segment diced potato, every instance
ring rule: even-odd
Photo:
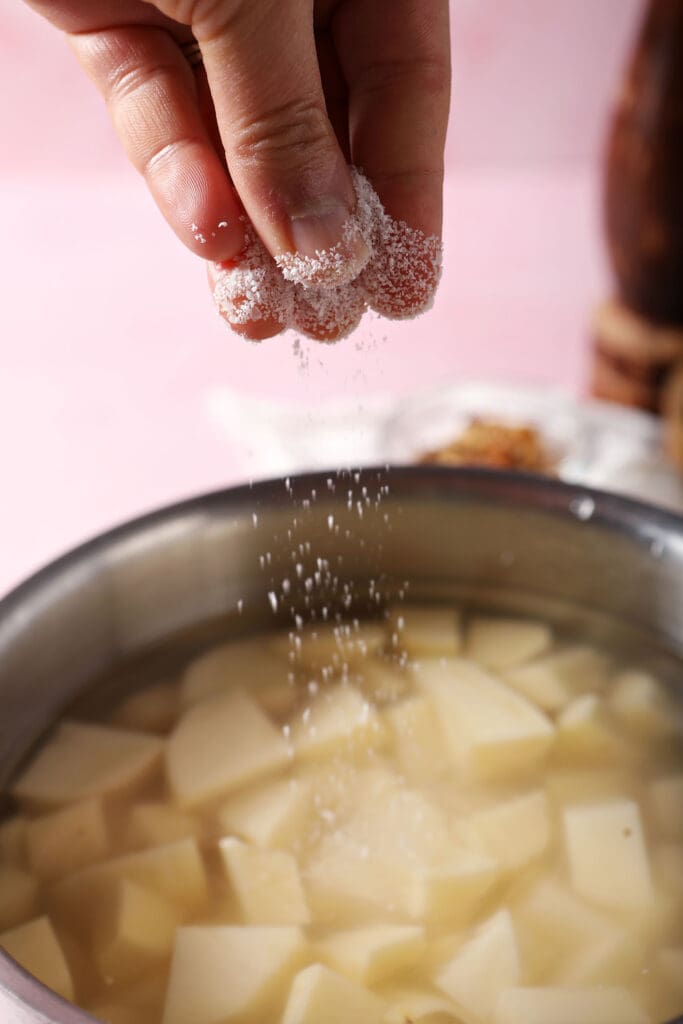
[[[304,779],[286,779],[249,789],[245,792],[237,794],[219,808],[217,815],[218,824],[224,834],[235,833],[258,846],[267,847],[290,847],[302,842],[311,811],[312,799],[311,783]]]
[[[164,743],[159,739],[145,734],[74,721],[65,721],[60,724],[23,773],[14,788],[14,794],[21,800],[44,806],[52,806],[128,790],[146,779],[160,762]]]
[[[520,770],[526,770],[542,761],[554,743],[555,733],[553,725],[537,708],[472,662],[460,659],[441,659],[422,662],[416,676],[419,687],[433,698],[441,726],[444,731],[452,760],[459,768],[476,777],[506,776]]]
[[[562,711],[557,720],[557,732],[556,755],[569,761],[588,762],[598,762],[626,760],[628,753],[628,744],[614,729],[607,713],[603,699],[593,694],[586,694],[575,699]]]
[[[389,1009],[385,1016],[385,1024],[418,1024],[424,1020],[428,1024],[451,1024],[461,1024],[462,1019],[459,1012],[452,1002],[428,990],[412,989],[385,990],[384,996],[389,1003]]]
[[[208,895],[206,871],[195,839],[188,838],[124,855],[83,869],[59,881],[48,894],[55,910],[71,920],[79,920],[84,927],[90,925],[96,916],[98,904],[120,880],[126,879],[151,890],[175,907],[180,918],[184,920],[194,915],[205,905]]]
[[[0,933],[0,946],[27,971],[32,974],[48,987],[67,1000],[74,1000],[74,990],[70,971],[59,942],[48,917],[42,916],[10,930]]]
[[[593,966],[609,962],[609,973],[605,975],[605,981],[612,981],[624,965],[629,965],[634,949],[630,929],[614,924],[608,915],[589,905],[555,879],[542,878],[529,888],[513,908],[526,964],[534,978],[552,977],[557,984],[593,984],[591,973]]]
[[[35,914],[38,906],[38,882],[33,876],[23,869],[10,864],[0,864],[0,930],[9,929],[24,922]]]
[[[170,904],[152,891],[122,878],[110,891],[97,909],[95,929],[95,959],[103,979],[108,983],[125,984],[137,979],[170,954],[178,921],[177,916]]]
[[[194,807],[284,767],[290,759],[289,749],[282,734],[246,693],[236,690],[206,699],[188,710],[168,739],[166,757],[168,781],[176,800],[184,807]]]
[[[498,803],[475,813],[469,818],[469,824],[484,850],[494,858],[504,871],[518,870],[543,854],[549,846],[551,835],[551,826],[546,796],[541,789]]]
[[[645,739],[665,738],[683,734],[683,715],[659,681],[648,673],[639,671],[625,671],[617,676],[610,691],[609,700],[612,712],[622,725],[638,737]]]
[[[553,639],[552,630],[545,624],[531,620],[488,617],[476,617],[469,623],[466,640],[466,655],[486,668],[495,671],[503,671],[528,662],[542,654],[551,646]]]
[[[270,683],[250,688],[250,694],[266,714],[276,719],[283,719],[290,715],[305,695],[306,691],[304,687],[297,683],[293,677],[285,680],[278,679]]]
[[[202,830],[200,821],[193,814],[180,810],[174,805],[162,802],[147,802],[134,805],[131,809],[126,828],[127,843],[134,848],[158,846],[186,838],[200,838]]]
[[[246,844],[237,839],[227,837],[219,841],[220,854],[228,878],[235,894],[245,923],[252,925],[302,925],[310,922],[310,915],[296,859],[285,851],[264,849]]]
[[[4,863],[10,863],[23,868],[27,864],[25,838],[27,820],[18,814],[0,823],[0,861]]]
[[[552,713],[562,710],[575,698],[586,693],[602,692],[608,682],[609,662],[605,655],[589,646],[574,646],[540,658],[530,663],[507,670],[504,675],[505,681],[521,694],[545,711]]]
[[[299,759],[307,759],[327,757],[338,752],[351,752],[355,749],[381,745],[386,738],[380,718],[375,710],[356,688],[342,683],[321,690],[291,725],[290,736],[295,755]]]
[[[375,985],[402,971],[416,966],[424,954],[425,949],[424,930],[421,926],[404,926],[379,925],[337,932],[318,944],[317,951],[323,962],[332,969],[354,980],[367,985]]]
[[[26,828],[26,839],[28,858],[31,870],[41,879],[50,881],[104,858],[109,850],[108,831],[101,800],[91,798],[29,821]]]
[[[299,928],[289,927],[187,926],[179,929],[176,936],[163,1020],[164,1024],[251,1024],[255,1021],[277,1019],[274,1011],[285,996],[286,988],[292,973],[302,963],[306,948],[303,935]]]
[[[611,802],[567,807],[563,813],[564,836],[572,885],[576,892],[592,903],[610,909],[637,909],[652,899],[653,892],[648,854],[646,849],[638,804],[629,800],[616,800]]]
[[[490,1021],[501,991],[519,984],[521,980],[521,971],[517,938],[511,914],[508,910],[501,910],[482,924],[445,967],[440,971],[435,979],[436,986],[449,996],[467,1019]]]
[[[683,773],[654,780],[649,787],[649,799],[651,811],[657,829],[663,837],[673,839],[683,839]]]
[[[337,1024],[349,1024],[355,1022],[366,1024],[384,1024],[385,1002],[356,983],[320,964],[315,964],[304,969],[295,978],[287,1002],[282,1024]]]
[[[644,960],[644,944],[636,929],[615,926],[609,935],[583,947],[577,949],[560,964],[553,974],[552,979],[553,983],[562,986],[571,986],[580,987],[609,984],[629,984],[642,968]]]
[[[347,623],[339,625],[319,625],[307,627],[295,633],[278,635],[270,643],[271,650],[288,659],[290,665],[299,665],[313,671],[325,668],[335,671],[359,665],[366,659],[379,653],[385,642],[385,634],[383,626],[377,623],[364,623],[357,626]]]
[[[469,921],[478,909],[482,901],[499,879],[500,871],[495,859],[472,851],[451,846],[446,859],[413,868],[408,905],[412,919],[429,923],[447,923],[459,926]]]
[[[243,641],[233,641],[211,649],[191,662],[183,674],[180,686],[180,703],[186,707],[212,695],[244,688],[258,690],[276,683],[286,683],[289,670],[286,660],[274,653],[262,638]]]
[[[386,716],[393,735],[395,751],[401,771],[410,784],[420,784],[434,781],[445,773],[449,765],[449,758],[443,734],[439,726],[433,702],[426,696],[414,696],[387,709]]]
[[[461,616],[458,610],[441,606],[424,606],[399,604],[389,608],[387,618],[388,646],[404,651],[411,657],[425,657],[454,656],[460,653],[462,645],[462,629]]]
[[[181,707],[179,689],[177,685],[172,683],[160,683],[132,694],[121,703],[113,715],[113,721],[123,727],[144,732],[165,734],[173,727],[179,716]]]
[[[494,1018],[494,1024],[580,1024],[650,1024],[647,1016],[625,988],[598,987],[582,989],[549,987],[545,988],[510,988],[500,995]]]

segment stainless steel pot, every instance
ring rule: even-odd
[[[410,597],[450,598],[541,614],[567,629],[581,629],[607,643],[619,643],[683,686],[683,518],[638,503],[542,479],[480,471],[406,468],[347,474],[320,474],[224,491],[161,510],[93,540],[43,570],[0,602],[0,788],[7,782],[26,753],[65,706],[107,668],[209,619],[220,629],[246,632],[290,621],[290,606],[340,605],[356,615],[377,609],[385,595],[407,590]],[[93,1019],[51,993],[0,953],[0,1021],[16,1024],[82,1024]],[[293,582],[289,599],[283,607],[281,585],[285,577]]]

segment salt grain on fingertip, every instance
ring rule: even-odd
[[[216,265],[217,276],[213,296],[221,313],[231,324],[244,325],[261,320],[269,320],[283,329],[294,328],[317,340],[334,341],[353,332],[368,308],[390,319],[408,320],[430,309],[440,278],[442,259],[441,240],[388,216],[372,186],[361,172],[352,167],[351,172],[357,207],[344,228],[342,240],[335,246],[310,257],[294,253],[272,258],[249,222],[245,220],[246,248],[238,265]]]

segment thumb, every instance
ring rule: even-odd
[[[342,284],[358,275],[370,253],[353,218],[355,196],[349,171],[326,111],[315,43],[312,0],[262,0],[258,3],[228,1],[206,5],[210,14],[192,25],[202,51],[230,173],[246,211],[267,249],[276,259],[287,278],[305,282]]]

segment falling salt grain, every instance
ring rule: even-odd
[[[272,610],[275,614],[278,610],[278,600],[277,595],[272,591],[268,591],[268,599]]]

